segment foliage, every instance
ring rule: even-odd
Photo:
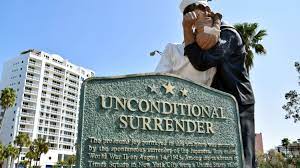
[[[45,139],[39,138],[37,140],[36,138],[33,142],[33,150],[36,155],[36,157],[34,159],[35,161],[39,161],[40,158],[43,153],[45,154],[47,153],[49,149],[49,145],[46,141]]]
[[[267,163],[266,158],[264,153],[256,153],[257,161],[257,166],[260,168],[268,168],[269,164]]]
[[[4,155],[5,149],[5,148],[2,144],[1,142],[0,144],[0,166],[2,164],[5,159],[6,159]]]
[[[75,165],[76,160],[76,156],[74,155],[72,155],[68,158],[67,158],[66,162],[68,166],[73,167],[71,166]]]
[[[13,161],[14,160],[16,159],[19,153],[19,152],[18,148],[15,147],[11,144],[9,144],[5,149],[4,153],[4,157],[8,159],[8,164],[10,165]]]
[[[27,160],[23,160],[25,161],[21,161],[20,164],[21,165],[24,167],[27,167],[29,165],[29,161]]]
[[[2,90],[1,93],[0,101],[0,105],[4,110],[5,111],[9,108],[14,106],[16,99],[16,93],[14,89],[12,88],[6,88]]]
[[[287,119],[293,118],[295,123],[299,121],[300,121],[300,95],[296,90],[292,90],[285,94],[285,98],[287,101],[287,102],[282,108],[288,113],[285,116],[286,120]],[[300,65],[297,61],[295,64],[295,67],[297,71],[299,74],[299,78],[300,80]],[[299,80],[299,85],[300,85],[300,81]]]
[[[247,70],[249,71],[253,66],[254,57],[254,53],[262,55],[266,54],[267,52],[264,46],[260,43],[267,34],[267,31],[263,29],[262,30],[258,30],[259,24],[257,23],[242,23],[238,24],[235,24],[234,26],[241,35],[242,38],[244,42],[246,51],[247,53],[245,62]]]
[[[35,153],[35,149],[34,145],[30,145],[29,147],[29,151],[27,152],[25,156],[29,161],[29,165],[31,166],[32,164],[32,160],[37,160],[38,158],[36,151]]]
[[[292,166],[292,167],[294,166],[295,168],[296,164],[298,167],[300,162],[300,158],[299,157],[289,158],[286,159],[282,154],[282,153],[277,152],[276,150],[272,149],[266,154],[259,154],[258,152],[257,157],[258,167],[261,168],[286,168]]]
[[[73,167],[75,165],[76,161],[76,156],[74,155],[70,155],[72,156],[67,157],[67,159],[58,161],[57,164],[57,166],[66,166]]]
[[[58,166],[66,166],[68,164],[63,160],[59,160],[57,163]]]
[[[281,153],[280,153],[275,150],[270,150],[268,153],[268,162],[272,168],[283,168],[287,167],[287,165],[285,161],[285,159]]]
[[[19,151],[17,165],[19,165],[19,157],[23,147],[29,147],[31,143],[30,139],[28,135],[29,134],[21,133],[15,138],[14,143],[15,145],[19,146]]]
[[[283,140],[282,138],[282,146],[285,147],[286,151],[285,154],[287,158],[287,150],[290,143],[290,142],[288,138],[284,138]]]

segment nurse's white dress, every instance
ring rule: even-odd
[[[211,68],[206,71],[199,71],[194,68],[187,57],[185,56],[184,55],[184,44],[177,44],[169,43],[165,48],[160,61],[156,68],[155,72],[161,72],[174,74],[186,79],[194,81],[195,83],[202,84],[209,86],[211,85],[215,74],[216,74],[216,69],[215,67]]]

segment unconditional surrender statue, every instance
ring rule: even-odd
[[[245,161],[245,167],[250,168],[255,168],[255,136],[254,113],[254,97],[245,63],[246,52],[244,44],[240,35],[233,27],[223,22],[219,27],[220,14],[215,14],[210,11],[207,0],[181,0],[180,8],[183,13],[183,21],[182,23],[184,35],[184,44],[168,44],[161,59],[156,71],[173,73],[185,78],[195,81],[197,83],[201,83],[231,94],[235,97],[238,102],[241,126]]]

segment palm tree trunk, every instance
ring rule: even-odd
[[[17,167],[18,168],[19,166],[19,160],[22,148],[22,146],[20,146],[19,151],[17,162],[16,168]]]
[[[12,167],[11,166],[10,163],[11,165],[10,160],[11,160],[10,157],[10,155],[7,159],[7,164],[8,168]]]

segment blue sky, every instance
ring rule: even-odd
[[[114,1],[94,0],[81,1],[77,0],[53,0],[49,1],[31,0],[1,0],[0,5],[0,72],[1,74],[4,61],[16,56],[23,50],[33,48],[60,55],[74,63],[94,70],[98,76],[120,75],[125,74],[152,72],[159,60],[159,56],[150,58],[149,51],[156,49],[163,50],[165,45],[170,42],[182,42],[183,38],[181,25],[182,17],[178,8],[180,0],[118,0]],[[294,61],[300,61],[300,54],[298,53],[300,32],[297,12],[300,5],[298,0],[285,1],[280,4],[275,1],[248,0],[244,1],[236,0],[227,1],[223,0],[214,0],[211,4],[213,10],[221,12],[226,20],[231,23],[246,22],[258,22],[262,28],[267,29],[269,35],[264,39],[263,43],[269,52],[266,56],[256,56],[254,69],[250,72],[256,98],[256,132],[263,132],[264,145],[267,150],[281,143],[281,139],[285,137],[295,140],[300,137],[300,123],[294,125],[293,121],[284,119],[284,112],[281,108],[284,102],[284,93],[292,89],[300,89],[297,85],[298,79],[294,66]]]

